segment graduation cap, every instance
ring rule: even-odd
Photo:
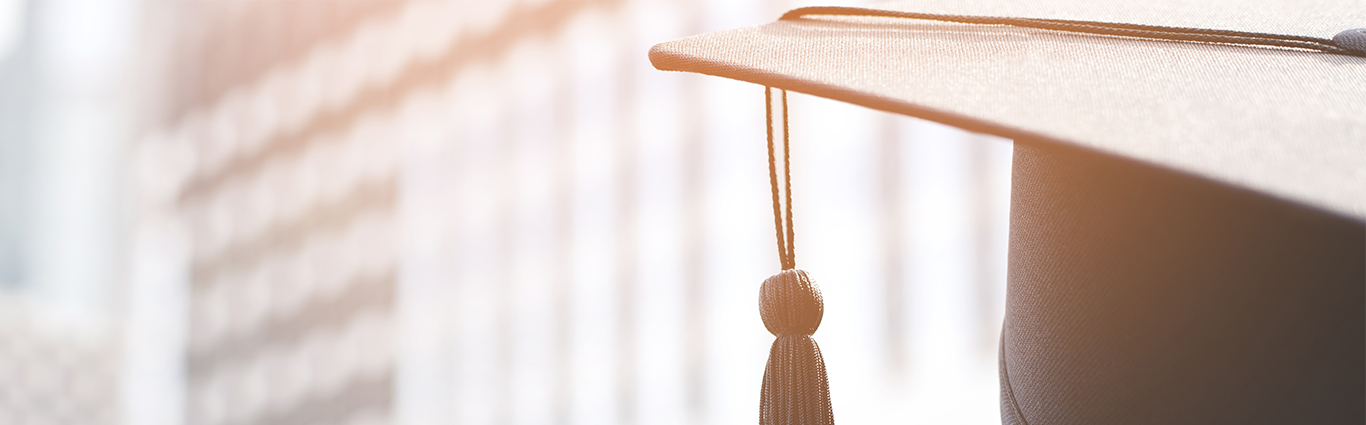
[[[657,69],[708,74],[832,99],[1014,139],[1007,308],[1000,353],[1001,414],[1006,424],[1097,423],[1360,423],[1366,420],[1366,33],[1366,4],[1359,1],[1242,0],[1109,2],[1082,0],[932,0],[881,4],[874,8],[798,8],[770,24],[695,36],[659,44],[649,54]]]

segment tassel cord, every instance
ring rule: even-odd
[[[1314,37],[1224,30],[1069,20],[953,15],[907,12],[853,7],[819,6],[798,8],[785,13],[779,20],[794,20],[816,15],[878,17],[928,20],[968,24],[1000,25],[1068,32],[1182,42],[1193,42],[1276,47],[1315,50],[1327,53],[1356,56],[1366,56],[1366,52],[1354,43]]]
[[[786,198],[787,257],[785,269],[795,269],[795,240],[792,207],[791,158],[787,96],[787,92],[782,89],[781,93],[784,161],[784,177],[785,181],[784,190]]]
[[[768,157],[776,238],[781,270],[795,269],[795,238],[792,214],[792,207],[789,122],[787,109],[787,92],[783,90],[766,87],[765,89]],[[773,105],[773,90],[780,90],[783,157],[783,187],[780,189],[777,173],[777,159],[775,151],[775,129]],[[784,197],[786,210],[784,215]],[[780,197],[780,191],[785,195]]]

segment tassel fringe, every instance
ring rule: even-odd
[[[830,402],[827,377],[822,355],[816,342],[809,335],[781,335],[773,343],[765,370],[761,392],[759,425],[834,425],[833,414]]]

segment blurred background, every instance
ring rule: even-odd
[[[795,6],[863,4],[855,0],[188,1],[0,0],[0,424],[355,424],[715,424],[756,422],[760,380],[771,341],[757,314],[757,287],[778,269],[769,198],[762,87],[711,77],[655,71],[646,59],[650,45],[692,34],[767,23]],[[828,304],[817,339],[826,358],[836,418],[843,423],[999,424],[996,354],[1003,308],[1011,146],[1009,141],[794,93],[790,97],[797,260],[819,281]]]

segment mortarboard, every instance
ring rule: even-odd
[[[657,45],[649,52],[656,69],[714,75],[907,115],[1014,139],[1007,305],[1000,359],[1002,419],[1007,424],[1098,423],[1362,423],[1366,418],[1366,29],[1366,3],[1355,1],[1085,1],[932,0],[881,4],[874,9],[800,8],[767,25],[694,36]]]

